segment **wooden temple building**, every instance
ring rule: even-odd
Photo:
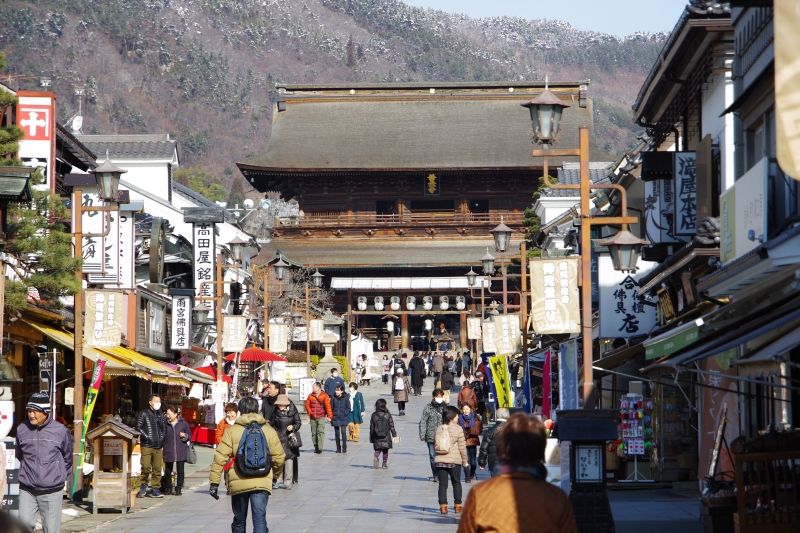
[[[471,267],[480,272],[480,258],[489,250],[494,254],[490,230],[502,221],[516,231],[508,251],[517,250],[523,231],[523,211],[530,205],[541,175],[541,161],[531,158],[531,125],[528,110],[520,106],[544,90],[545,82],[413,83],[315,85],[280,85],[267,152],[237,166],[248,181],[261,192],[278,191],[284,200],[297,200],[300,216],[276,225],[271,243],[262,248],[260,260],[265,263],[279,253],[289,261],[320,270],[328,286],[335,290],[335,314],[348,314],[352,327],[373,340],[375,350],[424,349],[437,340],[440,347],[467,348],[466,318],[479,311],[480,290],[470,291],[465,274]],[[592,103],[586,82],[550,82],[549,89],[570,106],[563,114],[559,148],[575,148],[578,142],[578,126],[592,126]]]

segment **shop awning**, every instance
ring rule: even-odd
[[[686,323],[644,342],[645,356],[646,360],[656,359],[670,355],[679,351],[689,346],[699,340],[701,336],[700,328],[704,323],[703,318],[699,318]]]
[[[121,346],[112,347],[94,348],[104,356],[109,356],[127,362],[133,369],[136,376],[143,379],[157,383],[189,387],[191,383],[187,377],[177,371],[170,368],[162,363],[128,348]]]
[[[742,359],[734,360],[731,364],[738,367],[740,374],[753,377],[756,376],[779,375],[780,371],[780,363],[785,361],[789,351],[800,345],[800,329],[794,329],[794,330],[756,351],[747,357]]]
[[[112,356],[106,356],[106,354],[100,354],[94,347],[86,346],[84,350],[84,357],[94,362],[100,357],[107,360],[105,373],[109,376],[128,375],[133,375],[134,368],[124,361]],[[74,333],[48,326],[32,321],[26,321],[27,324],[41,333],[50,339],[64,347],[74,351]]]
[[[645,353],[645,348],[643,343],[641,342],[616,350],[598,360],[593,363],[593,367],[608,370],[616,368]]]

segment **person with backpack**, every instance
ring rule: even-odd
[[[386,399],[380,398],[376,401],[375,408],[375,412],[371,415],[369,440],[373,445],[374,450],[373,469],[379,469],[379,459],[382,453],[382,468],[388,468],[388,457],[389,451],[392,447],[392,442],[397,436],[395,426],[391,415],[388,410]]]
[[[351,410],[349,394],[344,393],[344,387],[338,384],[335,389],[334,395],[331,399],[331,407],[333,415],[331,421],[334,430],[336,446],[336,453],[347,453],[347,444],[346,429],[349,422],[349,417]]]
[[[443,424],[437,428],[434,439],[435,459],[435,466],[439,483],[438,496],[440,514],[448,514],[447,498],[448,478],[452,481],[454,500],[454,511],[459,514],[462,510],[462,488],[460,480],[462,466],[465,470],[469,466],[464,432],[458,424],[459,410],[453,406],[447,406],[444,411]]]
[[[332,420],[333,415],[330,398],[323,390],[320,382],[315,382],[312,386],[312,392],[307,398],[304,404],[306,412],[309,415],[312,440],[316,453],[321,455],[324,444],[325,438],[325,422]]]
[[[405,416],[405,405],[408,400],[411,393],[411,386],[408,377],[404,375],[404,371],[402,368],[398,368],[392,382],[392,390],[394,398],[394,402],[398,404],[399,416]]]
[[[219,445],[216,449],[210,472],[210,486],[209,493],[214,499],[219,499],[218,489],[224,470],[228,472],[227,483],[228,491],[232,499],[231,504],[234,516],[231,526],[232,533],[245,533],[248,510],[250,507],[254,533],[268,533],[266,514],[268,500],[273,488],[273,473],[280,473],[284,465],[285,455],[279,436],[259,412],[258,400],[249,396],[241,399],[238,405],[240,416],[231,428],[225,432]]]
[[[477,469],[477,452],[480,441],[480,437],[482,430],[482,424],[480,419],[472,409],[470,405],[466,404],[462,407],[462,411],[458,418],[458,422],[464,432],[466,443],[467,453],[469,460],[469,468],[465,470],[465,482],[470,484],[474,477]]]
[[[431,472],[432,474],[430,481],[437,482],[438,478],[434,464],[435,460],[435,453],[434,442],[436,429],[442,424],[443,416],[443,411],[445,407],[444,400],[444,394],[441,389],[437,388],[432,391],[432,400],[424,409],[419,424],[419,437],[421,441],[426,443],[428,448]]]

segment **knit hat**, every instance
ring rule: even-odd
[[[30,409],[42,412],[49,415],[51,410],[50,397],[46,392],[39,392],[31,395],[29,400],[25,407],[26,410]]]
[[[275,405],[280,406],[287,406],[291,403],[287,395],[285,394],[279,394],[275,402]]]

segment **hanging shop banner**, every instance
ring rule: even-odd
[[[488,358],[496,402],[496,407],[512,407],[512,400],[511,385],[506,355],[495,355]]]
[[[530,260],[531,294],[531,313],[534,331],[539,334],[580,333],[579,299],[577,282],[578,258],[567,257],[556,259],[534,259]]]
[[[104,266],[104,257],[105,239],[101,236],[106,228],[104,218],[107,213],[85,209],[103,207],[103,202],[96,192],[83,192],[81,199],[81,204],[84,209],[81,216],[82,240],[81,248],[82,252],[82,270],[84,274],[102,274]],[[73,215],[77,214],[77,210],[73,210]]]
[[[476,340],[481,338],[481,319],[478,317],[467,317],[467,336],[469,340]]]
[[[22,131],[23,137],[19,142],[18,155],[24,166],[35,168],[42,168],[45,181],[41,184],[42,188],[55,190],[56,110],[56,95],[52,92],[19,90],[17,94],[16,125]]]
[[[681,242],[672,235],[671,219],[674,208],[674,189],[672,181],[667,179],[653,179],[644,182],[645,192],[645,236],[648,241],[655,244],[664,243],[674,243]]]
[[[191,297],[187,296],[172,296],[172,303],[171,328],[171,350],[188,350],[191,346],[191,331],[192,327],[191,310],[192,308]]]
[[[639,297],[640,280],[659,264],[658,263],[640,260],[638,264],[639,270],[634,274],[615,270],[610,255],[604,254],[599,257],[600,303],[600,307],[603,311],[600,315],[600,338],[627,338],[647,334],[656,324],[656,306],[647,305]]]
[[[521,348],[520,316],[517,314],[503,314],[494,317],[494,332],[495,353],[505,355],[512,355],[518,352]]]
[[[551,377],[552,365],[552,358],[553,354],[551,348],[545,351],[542,375],[542,418],[546,420],[550,418],[552,399],[552,381]]]
[[[86,344],[97,347],[114,347],[120,345],[121,341],[123,320],[125,312],[122,293],[106,290],[86,290],[85,333],[85,340]]]
[[[116,211],[96,213],[103,221],[103,233],[109,236],[101,238],[102,246],[99,250],[101,258],[102,268],[100,273],[87,275],[90,283],[99,284],[117,284],[119,272],[119,241],[116,237],[119,233],[119,213]]]
[[[105,359],[99,358],[96,362],[92,376],[91,383],[87,391],[87,395],[84,408],[84,412],[80,450],[75,466],[75,473],[79,472],[83,466],[84,450],[87,431],[102,382],[106,363]],[[73,480],[72,489],[70,494],[74,494],[77,490],[77,474]]]
[[[797,51],[800,47],[800,34],[796,31],[800,24],[800,11],[796,0],[774,0],[774,14],[772,19],[774,26],[775,109],[777,157],[781,169],[794,179],[800,179],[800,109],[797,104],[800,100],[800,71],[797,64]]]
[[[496,353],[495,335],[495,331],[494,324],[492,320],[486,320],[481,323],[483,352]]]
[[[289,327],[285,324],[269,324],[269,350],[275,353],[281,353],[286,351],[288,347],[289,333]]]
[[[559,383],[559,409],[564,410],[579,409],[579,402],[577,344],[577,340],[571,340],[560,344],[558,365]]]
[[[194,247],[194,263],[193,267],[194,277],[194,286],[197,294],[202,302],[210,308],[210,316],[214,316],[216,301],[214,301],[216,276],[215,267],[215,234],[214,223],[194,223],[193,227]]]
[[[676,152],[674,159],[674,219],[674,235],[690,237],[696,235],[697,225],[697,183],[696,152]]]
[[[311,319],[309,326],[309,340],[313,342],[317,341],[321,341],[323,337],[325,332],[324,327],[324,321],[319,319]]]
[[[245,349],[247,342],[247,318],[243,316],[223,316],[223,328],[222,345],[223,351],[232,352],[239,352]]]
[[[118,265],[117,288],[124,289],[132,289],[136,287],[134,266],[135,252],[134,218],[133,212],[127,211],[119,211],[118,233],[119,238],[117,247],[119,251]]]

